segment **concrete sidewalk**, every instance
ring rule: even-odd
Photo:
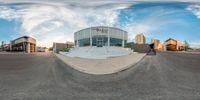
[[[0,52],[0,54],[33,54],[37,52],[32,53],[20,52],[10,52],[2,51],[4,52]]]
[[[177,53],[181,53],[194,54],[200,54],[200,52],[187,51],[180,51]]]
[[[62,53],[58,54],[54,53],[56,56],[68,65],[74,68],[75,69],[85,73],[98,75],[109,74],[115,73],[127,69],[135,64],[143,58],[146,54],[142,53],[133,53],[129,55],[124,56],[116,57],[105,59],[89,59],[77,58],[69,57],[64,53]]]
[[[17,54],[15,52],[11,52],[1,51],[0,54]]]

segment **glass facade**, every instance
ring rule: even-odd
[[[90,38],[85,38],[87,39],[82,39],[78,40],[79,46],[90,46]]]
[[[92,46],[98,46],[99,47],[104,46],[108,46],[108,37],[106,36],[93,36],[92,39]],[[122,41],[124,40],[115,38],[110,38],[110,46],[122,46]],[[78,40],[78,43],[80,47],[85,46],[90,46],[90,38],[84,38],[86,39],[82,39]]]
[[[124,40],[115,38],[110,38],[110,46],[122,46],[122,41]]]
[[[104,36],[93,36],[92,39],[92,46],[99,46],[99,47],[103,46],[107,46],[108,44],[108,37]]]
[[[128,38],[128,36],[127,32],[117,28],[109,27],[100,26],[98,27],[92,27],[80,30],[81,31],[75,32],[74,38],[75,40],[75,45],[78,46],[82,47],[85,46],[95,46],[99,47],[106,46],[121,46],[123,47],[126,42]]]

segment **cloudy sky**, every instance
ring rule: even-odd
[[[11,40],[17,38],[17,37],[26,35],[31,36],[37,39],[37,44],[40,46],[45,46],[49,47],[52,46],[53,42],[60,42],[73,41],[73,33],[81,29],[86,28],[92,26],[111,26],[120,28],[126,30],[129,34],[129,42],[134,41],[135,34],[140,33],[144,33],[147,38],[148,43],[153,38],[160,39],[162,42],[169,38],[174,38],[183,41],[187,40],[192,47],[200,47],[200,4],[199,0],[164,0],[151,0],[108,0],[73,0],[75,1],[58,0],[0,0],[0,41],[6,41],[7,43]]]

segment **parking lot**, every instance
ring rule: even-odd
[[[52,53],[19,54],[0,54],[0,99],[3,100],[61,100],[65,99],[70,100],[194,100],[198,100],[200,97],[200,54],[183,53],[163,52],[164,53],[159,53],[155,56],[147,56],[143,59],[137,64],[127,70],[117,73],[109,75],[91,75],[83,73],[73,69],[54,56]]]

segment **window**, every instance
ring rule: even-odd
[[[82,39],[78,40],[79,46],[90,46],[90,38],[85,38],[87,39]]]
[[[112,38],[110,38],[110,46],[122,46],[122,39]]]

